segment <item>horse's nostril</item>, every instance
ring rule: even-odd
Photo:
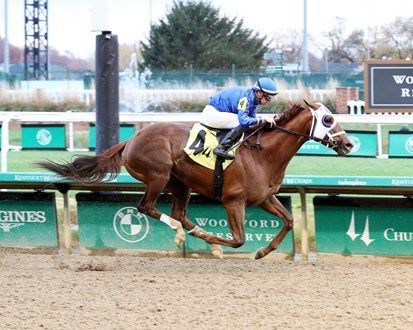
[[[353,148],[353,144],[349,142],[344,145],[349,149],[352,149]]]

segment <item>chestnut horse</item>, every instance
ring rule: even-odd
[[[189,234],[202,239],[212,245],[212,254],[222,257],[221,245],[237,248],[243,245],[245,240],[244,231],[245,207],[256,204],[266,211],[283,219],[284,225],[268,246],[260,248],[256,253],[255,259],[262,258],[278,247],[286,235],[293,227],[293,217],[278,200],[275,195],[281,186],[287,166],[302,144],[309,139],[318,141],[332,148],[340,155],[348,154],[353,146],[346,134],[326,107],[320,103],[310,104],[308,109],[298,104],[291,104],[289,109],[283,112],[275,127],[263,128],[260,138],[261,149],[247,148],[246,142],[240,145],[236,153],[236,160],[225,170],[224,175],[221,201],[226,211],[232,239],[223,238],[207,232],[193,224],[188,218],[186,212],[191,191],[214,199],[214,174],[212,170],[199,165],[189,158],[183,150],[187,142],[191,125],[180,123],[155,123],[141,130],[127,141],[117,144],[100,155],[92,156],[75,156],[73,160],[62,165],[48,160],[36,164],[65,178],[91,182],[97,182],[111,179],[117,176],[123,164],[133,178],[145,182],[146,190],[137,208],[140,212],[162,221],[176,231],[175,241],[178,246],[182,246],[185,240],[184,227]],[[156,207],[156,202],[163,191],[169,191],[173,197],[171,216],[161,213]]]

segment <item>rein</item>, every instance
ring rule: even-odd
[[[310,134],[306,134],[288,129],[275,124],[270,128],[278,130],[287,134],[306,138],[308,140],[312,140],[323,144],[330,148],[334,149],[340,146],[339,142],[333,139],[336,136],[338,136],[346,133],[343,131],[337,132],[332,134],[328,131],[326,135],[329,138],[320,138],[313,135],[313,130],[312,128]],[[265,128],[266,124],[265,122],[257,127],[253,132],[246,136],[243,140],[239,141],[232,147],[229,149],[233,149],[243,143],[248,147],[254,147],[261,150],[261,145],[259,141],[261,136],[262,130]],[[257,142],[255,144],[251,144],[247,143],[249,138],[257,134],[259,134],[257,138]],[[313,113],[313,126],[315,117]]]
[[[273,128],[288,134],[302,137],[306,138],[308,140],[313,140],[317,142],[324,143],[332,147],[336,147],[338,146],[338,142],[334,140],[324,138],[320,138],[316,137],[306,134],[299,132],[293,131],[282,127],[275,124],[273,127]],[[333,137],[339,135],[338,133],[332,135]]]
[[[336,141],[331,139],[321,138],[315,137],[310,135],[284,128],[275,124],[272,128],[291,135],[307,138],[305,139],[309,140],[313,140],[317,142],[323,143],[332,148],[335,148],[339,146],[339,143]],[[266,124],[263,124],[260,126],[247,136],[242,140],[244,141],[240,141],[233,147],[237,146],[243,142],[247,141],[250,137],[255,135],[259,132],[264,129]],[[342,134],[345,132],[340,132],[332,134],[331,133],[331,137],[334,137]],[[260,145],[258,142],[257,146],[258,150]]]

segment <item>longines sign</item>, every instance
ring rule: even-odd
[[[57,221],[55,199],[55,193],[35,192],[36,193],[26,192],[0,192],[0,247],[39,247],[58,248],[58,238]]]
[[[413,61],[384,61],[372,60],[365,62],[365,110],[367,113],[376,112],[413,112]]]

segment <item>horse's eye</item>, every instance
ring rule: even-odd
[[[331,127],[333,125],[334,121],[334,120],[333,116],[329,115],[324,115],[322,118],[322,122],[325,127]]]

